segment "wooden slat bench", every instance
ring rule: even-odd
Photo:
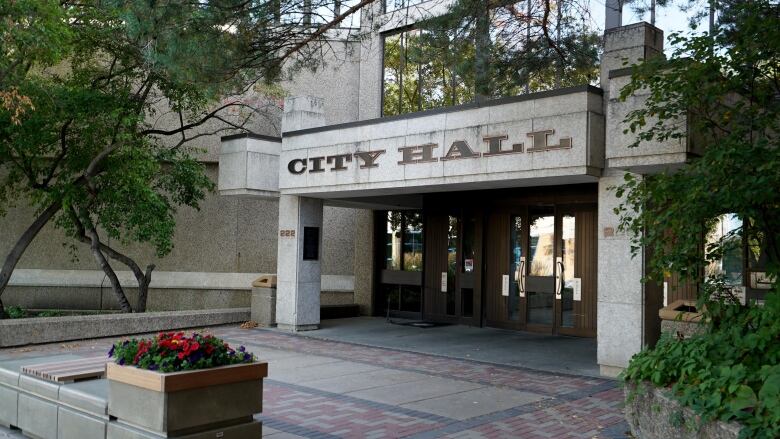
[[[106,364],[109,360],[104,356],[98,357],[91,357],[74,360],[56,362],[54,363],[44,363],[24,366],[20,369],[22,373],[28,375],[44,380],[59,383],[68,383],[90,379],[104,378],[106,369]]]

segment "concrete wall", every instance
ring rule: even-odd
[[[106,242],[131,256],[143,267],[151,263],[157,266],[150,292],[149,310],[185,309],[248,306],[251,279],[246,283],[244,291],[235,289],[234,281],[220,275],[225,274],[242,274],[275,273],[278,229],[278,201],[236,197],[226,197],[210,194],[201,204],[201,210],[183,209],[177,213],[177,225],[172,253],[160,259],[149,246],[137,245],[122,246],[115,242]],[[72,242],[49,223],[33,242],[18,265],[18,269],[43,269],[46,281],[37,286],[27,278],[22,287],[14,278],[3,296],[5,304],[41,308],[100,309],[101,288],[74,281],[68,271],[88,271],[102,279],[102,275],[86,245],[78,243],[73,251],[64,244]],[[326,288],[339,291],[350,287],[354,269],[355,221],[358,210],[326,206],[324,213],[326,224],[323,237],[323,274],[345,276],[348,281],[326,283]],[[0,255],[4,256],[33,218],[31,209],[21,206],[10,210],[0,221]],[[196,288],[187,281],[187,272],[198,278],[212,278],[212,285]],[[110,308],[116,304],[108,284],[104,282],[102,308]],[[210,176],[216,179],[217,165],[209,164],[207,169]],[[125,271],[127,267],[111,262],[115,269]],[[128,276],[126,285],[133,285],[132,277]],[[172,277],[164,272],[182,273]],[[136,302],[130,289],[131,304]],[[59,286],[52,286],[60,279]]]

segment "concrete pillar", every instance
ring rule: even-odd
[[[631,251],[631,236],[618,231],[619,218],[613,211],[620,203],[611,187],[622,185],[627,170],[607,167],[599,181],[598,208],[598,264],[597,339],[598,347],[597,360],[604,375],[614,376],[627,366],[631,356],[640,351],[645,342],[645,285],[641,282],[644,275],[644,260],[642,251],[633,257]],[[610,86],[610,81],[618,81],[611,78],[610,72],[628,67],[632,64],[649,57],[663,55],[663,32],[645,22],[637,24],[609,29],[605,33],[604,49],[601,66],[601,84],[605,92],[605,112],[608,118],[618,118],[616,128],[605,131],[607,148],[627,148],[633,140],[622,135],[623,128],[619,118],[631,110],[624,107],[631,102],[619,103],[608,93],[619,93],[619,88]],[[612,119],[609,124],[617,122]]]
[[[624,0],[605,0],[605,30],[609,31],[608,30],[622,26],[622,8]]]
[[[279,233],[278,240],[276,318],[277,326],[281,329],[298,331],[318,329],[320,320],[321,268],[322,252],[323,200],[282,194],[279,200]],[[325,126],[324,103],[321,98],[310,96],[297,96],[285,98],[282,122],[282,133]],[[314,254],[305,251],[304,244],[316,246]],[[308,238],[312,242],[305,242]]]
[[[320,321],[321,268],[322,246],[323,200],[291,195],[281,195],[279,202],[279,236],[277,266],[277,283],[276,320],[278,328],[293,331],[301,331],[317,329]],[[316,235],[308,245],[316,245],[315,255],[305,253],[304,245],[307,234]]]
[[[603,375],[615,376],[626,367],[631,356],[640,351],[644,342],[644,286],[642,282],[644,262],[642,252],[632,258],[630,236],[618,231],[618,217],[613,210],[620,202],[610,188],[619,185],[623,182],[624,171],[616,170],[607,170],[599,180],[598,197],[598,262],[597,289],[598,293],[597,306],[597,361]]]
[[[323,126],[326,125],[324,111],[324,102],[322,98],[311,96],[293,96],[284,99],[284,112],[282,118],[282,132],[288,132]]]
[[[625,68],[638,61],[647,58],[663,54],[664,35],[663,31],[645,22],[641,22],[630,25],[606,29],[604,37],[604,51],[602,55],[600,81],[602,90],[608,90],[609,71]]]

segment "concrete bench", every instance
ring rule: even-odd
[[[19,428],[25,436],[43,439],[104,439],[109,418],[107,413],[108,401],[108,384],[105,379],[101,379],[63,384],[45,380],[25,374],[21,371],[26,367],[40,365],[45,362],[51,364],[63,364],[84,359],[71,355],[61,355],[0,362],[0,425]]]
[[[62,374],[68,368],[77,375],[81,373],[76,370],[90,367],[96,369],[96,359],[83,358],[73,355],[60,355],[0,362],[0,425],[19,428],[25,436],[37,439],[164,439],[164,436],[137,428],[112,418],[108,414],[109,384],[107,379],[92,379],[73,382],[74,375]],[[178,436],[178,439],[211,439],[217,437],[225,439],[259,438],[261,434],[261,422],[249,420],[239,425],[222,426],[209,431]],[[41,374],[48,373],[48,380],[26,374],[22,370]],[[69,382],[57,382],[58,378]]]
[[[107,359],[105,355],[97,357],[83,358],[79,359],[52,363],[48,361],[45,363],[21,366],[22,373],[48,381],[62,383],[68,383],[90,379],[101,378],[105,376]]]

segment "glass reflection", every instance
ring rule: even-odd
[[[447,270],[446,315],[455,315],[456,308],[455,305],[455,295],[456,271],[458,266],[457,257],[458,225],[458,218],[454,216],[448,216],[448,235],[447,258]]]
[[[554,260],[553,256],[554,248],[554,216],[550,215],[541,216],[533,214],[530,218],[529,241],[529,260],[530,268],[529,275],[534,276],[553,276],[553,272]]]
[[[707,246],[708,252],[711,245],[717,243],[722,246],[722,254],[717,255],[709,254],[707,259],[709,261],[705,271],[707,277],[724,276],[727,285],[739,286],[743,284],[743,271],[744,263],[742,241],[743,221],[735,214],[725,214],[718,218],[714,227],[707,235]]]
[[[405,229],[404,230],[403,255],[403,270],[408,271],[422,271],[423,238],[422,227],[422,215],[418,212],[404,214]]]
[[[564,215],[562,219],[562,227],[561,248],[563,263],[563,286],[561,294],[561,310],[562,314],[561,325],[565,327],[575,327],[574,300],[574,290],[576,242],[575,239],[576,221],[574,215]]]
[[[511,218],[510,231],[510,272],[512,277],[509,294],[507,307],[508,317],[509,320],[519,320],[520,316],[519,312],[520,296],[520,284],[522,277],[520,260],[523,255],[522,242],[522,219],[519,215]]]
[[[402,233],[401,228],[402,216],[400,212],[390,211],[387,212],[386,231],[385,269],[392,270],[401,270],[401,253]]]
[[[554,234],[555,224],[554,215],[531,215],[529,219],[529,276],[548,277],[554,276]],[[545,283],[553,288],[537,286],[542,289],[536,290],[528,289],[527,298],[528,322],[532,324],[553,325],[554,295],[554,282]]]

